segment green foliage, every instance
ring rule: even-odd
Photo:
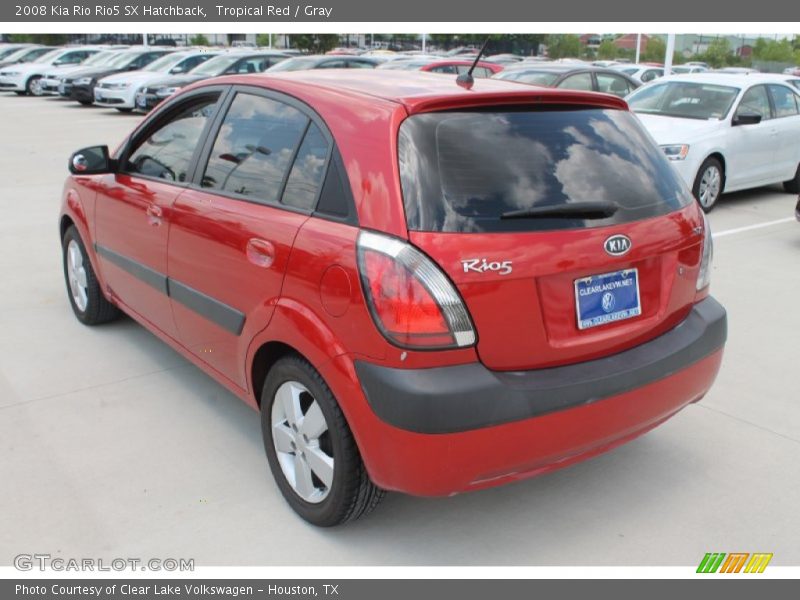
[[[256,45],[260,47],[266,47],[270,45],[270,38],[269,34],[262,34],[256,34]]]
[[[579,56],[581,52],[581,45],[579,36],[570,34],[559,34],[555,35],[548,35],[545,42],[548,48],[548,56],[553,59],[566,58],[575,58]]]
[[[656,62],[663,63],[666,56],[666,42],[661,38],[652,36],[648,39],[646,47],[644,51],[640,53],[640,60],[644,62]]]
[[[327,52],[339,45],[339,34],[294,34],[290,36],[290,42],[293,47],[301,50],[305,50],[315,54]]]
[[[210,46],[210,41],[205,35],[201,34],[197,34],[191,37],[190,37],[188,41],[189,45],[196,46]]]
[[[728,39],[724,38],[717,38],[712,40],[705,52],[698,55],[699,59],[707,63],[712,67],[717,68],[733,64],[736,58],[732,51]]]
[[[9,34],[9,42],[16,43],[33,43],[47,45],[62,45],[68,43],[68,36],[65,34]]]
[[[771,40],[763,38],[759,38],[754,45],[753,53],[754,59],[762,61],[785,62],[793,62],[795,59],[795,52],[791,42],[787,39],[779,40]]]
[[[601,43],[598,48],[597,53],[597,58],[604,60],[612,60],[618,57],[618,53],[619,49],[615,45],[612,40],[608,39],[604,39]]]

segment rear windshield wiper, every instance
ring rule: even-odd
[[[576,202],[557,205],[541,206],[505,212],[500,215],[500,219],[568,218],[589,219],[601,219],[613,216],[619,208],[616,204],[608,202]]]

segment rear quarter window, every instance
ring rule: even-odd
[[[689,191],[632,114],[623,110],[569,109],[565,110],[456,111],[413,115],[401,125],[398,143],[400,173],[408,228],[417,231],[473,232],[530,231],[604,226],[663,215],[686,206],[692,200]],[[593,201],[612,202],[619,207],[614,216],[593,220],[573,218],[503,219],[502,214],[536,207]]]

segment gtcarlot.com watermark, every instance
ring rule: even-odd
[[[128,557],[107,559],[99,558],[72,558],[54,557],[49,554],[42,553],[40,554],[20,554],[14,557],[14,567],[19,571],[48,570],[62,572],[82,572],[86,571],[107,572],[140,571],[189,572],[194,571],[194,559],[176,558],[155,558],[145,559]]]

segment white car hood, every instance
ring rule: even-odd
[[[166,73],[163,72],[141,71],[136,71],[132,72],[126,72],[105,77],[100,80],[104,83],[129,83],[133,85],[142,85],[153,79],[163,79]]]
[[[58,69],[58,67],[54,67],[52,63],[25,63],[9,65],[0,69],[0,71],[7,72],[14,72],[22,74],[35,73],[44,73],[51,70]]]
[[[715,120],[702,120],[636,113],[637,116],[654,139],[659,145],[672,144],[690,144],[707,138],[717,132],[725,125],[725,121]]]

